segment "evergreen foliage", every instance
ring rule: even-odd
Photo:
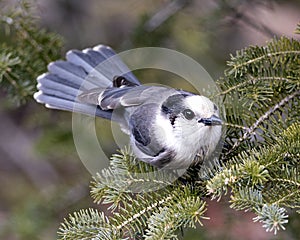
[[[300,101],[300,45],[299,41],[284,37],[270,41],[264,46],[251,46],[232,55],[223,77],[216,82],[221,90],[217,97],[222,98],[226,115],[226,127],[224,148],[221,157],[200,173],[192,169],[183,177],[174,182],[170,173],[160,172],[153,178],[155,168],[139,161],[126,149],[112,156],[109,168],[102,171],[91,182],[91,196],[97,204],[109,204],[110,217],[95,209],[81,210],[70,215],[59,228],[59,239],[148,239],[177,239],[181,229],[201,225],[203,220],[208,219],[205,215],[207,205],[204,198],[220,199],[226,194],[230,195],[231,208],[238,210],[251,211],[257,214],[253,221],[261,222],[263,227],[276,234],[280,229],[285,229],[290,211],[300,214]],[[6,10],[0,13],[1,30],[5,39],[14,39],[0,45],[0,85],[18,105],[24,102],[35,92],[35,78],[45,70],[47,64],[60,56],[63,41],[56,35],[39,29],[29,5],[21,0],[17,8],[7,14]],[[300,25],[298,24],[295,33],[300,33]],[[145,191],[145,189],[156,189],[156,191]]]
[[[251,46],[232,55],[223,78],[219,79],[218,84],[221,90],[218,96],[223,98],[226,115],[227,127],[225,137],[224,150],[219,161],[212,163],[209,168],[203,170],[204,174],[191,174],[172,183],[168,180],[168,175],[160,177],[165,181],[154,181],[152,177],[139,178],[139,173],[150,174],[154,168],[136,160],[128,150],[121,151],[119,155],[114,155],[111,160],[111,166],[98,174],[94,179],[91,186],[91,194],[95,202],[109,204],[112,216],[106,218],[103,214],[93,210],[85,211],[71,215],[60,228],[59,233],[61,239],[107,239],[177,239],[180,228],[195,227],[205,218],[206,203],[203,199],[207,197],[221,199],[223,195],[230,194],[231,209],[251,211],[258,215],[252,220],[261,222],[263,227],[275,234],[288,223],[288,209],[300,213],[300,170],[299,166],[300,154],[300,57],[300,42],[284,37],[273,40],[263,47]],[[132,193],[132,189],[142,182],[150,185],[163,187],[156,191]]]
[[[19,105],[26,102],[26,100],[32,97],[32,95],[35,91],[35,84],[33,81],[38,75],[44,72],[48,63],[60,57],[62,46],[62,39],[56,34],[47,32],[39,27],[34,16],[34,10],[31,5],[26,1],[19,1],[17,6],[9,10],[5,8],[0,11],[0,30],[4,42],[0,44],[0,78],[1,88],[8,93],[10,97],[16,105]]]
[[[106,222],[105,226],[85,224],[87,220],[86,215],[94,219],[94,215],[85,212],[84,216],[75,214],[61,226],[59,233],[62,239],[74,239],[75,232],[80,232],[79,226],[86,226],[85,231],[91,233],[95,227],[98,231],[90,238],[99,239],[128,239],[128,237],[135,238],[143,235],[145,239],[172,239],[176,238],[176,233],[180,227],[196,227],[197,222],[201,224],[201,220],[206,209],[206,204],[202,198],[203,194],[197,194],[200,192],[205,192],[205,184],[200,184],[196,186],[184,185],[177,183],[171,185],[167,180],[161,183],[150,177],[142,178],[134,173],[147,173],[154,168],[142,162],[137,161],[127,149],[119,154],[113,156],[111,160],[111,167],[98,174],[94,179],[91,186],[91,193],[96,203],[101,203],[110,204],[110,209],[113,215]],[[132,194],[133,185],[140,182],[146,183],[147,188],[153,184],[163,184],[163,187],[156,191],[143,192],[139,194]],[[105,236],[109,238],[98,238]]]

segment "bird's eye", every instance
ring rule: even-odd
[[[193,111],[189,109],[185,109],[183,112],[184,117],[188,120],[190,120],[194,118],[195,116],[194,112]]]

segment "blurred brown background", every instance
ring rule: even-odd
[[[296,0],[269,1],[249,0],[238,1],[234,0],[186,0],[164,1],[154,0],[148,1],[130,0],[126,1],[92,0],[37,0],[32,2],[36,8],[36,12],[40,26],[63,36],[65,40],[65,51],[71,48],[81,49],[99,44],[109,45],[118,51],[139,47],[154,46],[170,48],[188,55],[196,60],[216,79],[221,76],[230,53],[251,45],[261,45],[272,38],[284,35],[300,39],[293,33],[300,18],[300,2]],[[47,109],[33,101],[16,108],[0,89],[0,239],[12,240],[23,239],[56,239],[56,232],[60,223],[67,214],[80,209],[95,206],[89,196],[89,182],[92,178],[78,157],[73,142],[71,128],[71,114]],[[204,227],[186,232],[183,238],[188,240],[199,239],[244,239],[248,240],[257,239],[267,240],[272,239],[299,239],[300,220],[292,216],[287,231],[275,235],[266,233],[259,223],[252,223],[253,214],[231,211],[226,203],[209,202],[209,210],[207,214],[212,220],[204,220]],[[142,82],[161,82],[168,85],[167,79],[173,76],[157,70],[136,71],[136,74]],[[108,140],[104,143],[108,155],[116,151],[115,145]],[[109,139],[111,132],[101,132],[101,139]],[[5,6],[17,1],[1,0],[0,6]],[[110,124],[104,120],[99,120],[97,124]]]

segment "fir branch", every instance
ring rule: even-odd
[[[168,176],[160,176],[161,180],[157,181],[149,170],[153,171],[154,168],[142,162],[137,162],[130,150],[126,149],[120,152],[120,154],[115,154],[111,159],[110,168],[104,170],[95,177],[92,183],[91,190],[92,197],[94,198],[95,202],[100,203],[100,202],[112,205],[108,208],[112,211],[113,216],[110,220],[113,229],[121,232],[122,236],[132,236],[132,234],[138,232],[142,233],[147,224],[146,221],[155,210],[173,200],[173,190],[165,187],[171,184],[168,180]],[[162,190],[147,192],[140,194],[132,194],[132,185],[136,182],[146,184],[145,188],[149,187],[149,183],[157,185],[161,183],[164,188]],[[154,176],[158,177],[159,175]]]
[[[142,235],[146,234],[144,239],[162,239],[163,236],[174,236],[175,232],[181,227],[195,227],[197,223],[201,225],[201,220],[206,209],[206,203],[201,199],[201,195],[195,195],[197,191],[204,192],[201,188],[196,189],[189,186],[184,187],[180,185],[174,184],[157,191],[138,193],[134,194],[122,186],[117,187],[118,184],[107,185],[107,178],[103,177],[103,172],[93,180],[92,187],[92,194],[95,199],[95,201],[109,203],[115,207],[110,208],[112,215],[104,222],[105,228],[102,223],[97,224],[98,235],[105,236],[110,236],[111,239],[116,236],[120,238],[134,237],[137,234]],[[136,159],[127,151],[123,151],[118,155],[113,156],[110,169],[117,170],[115,164],[122,164],[121,171],[124,175],[126,167],[128,165],[127,171],[132,170],[133,165],[128,164]],[[168,221],[170,228],[166,228],[162,220],[160,225],[153,225],[149,224],[158,216],[162,214],[165,216],[165,220],[172,220],[173,224]],[[78,229],[64,226],[61,228],[69,231],[64,231],[65,235],[70,238],[76,236]],[[141,173],[147,169],[141,167],[133,166]],[[85,216],[84,222],[92,222],[91,216]],[[126,181],[131,181],[130,177],[129,179],[122,179],[126,187]],[[72,218],[68,226],[73,225],[74,221]],[[118,160],[123,159],[123,162]]]
[[[235,73],[235,77],[237,77],[238,72],[245,67],[246,67],[252,64],[256,64],[258,62],[262,62],[260,61],[278,56],[284,57],[292,54],[295,55],[300,55],[300,51],[298,50],[290,50],[286,51],[279,51],[271,53],[267,53],[261,56],[259,56],[250,60],[237,64],[234,63],[239,59],[235,59],[232,54],[231,56],[234,61],[232,62],[228,62],[228,66],[232,66],[233,67],[231,71],[228,72],[228,74],[232,74],[233,72]]]
[[[250,211],[256,208],[264,206],[263,205],[263,198],[262,193],[260,190],[253,188],[241,188],[237,191],[236,191],[234,195],[231,195],[230,201],[231,203],[230,207],[235,209],[237,210],[241,210]]]
[[[176,233],[178,226],[189,227],[195,228],[197,223],[202,224],[200,219],[205,217],[202,217],[206,210],[206,204],[199,197],[190,197],[184,200],[179,202],[171,207],[164,207],[159,210],[159,212],[155,212],[148,220],[148,227],[145,232],[144,239],[148,240],[171,239],[178,239]]]
[[[122,230],[122,236],[132,236],[137,233],[142,234],[146,231],[148,233],[144,236],[155,238],[162,235],[156,235],[159,234],[166,233],[167,230],[171,235],[181,227],[195,227],[196,222],[201,224],[200,218],[204,218],[203,215],[206,210],[205,205],[200,196],[191,196],[191,191],[190,186],[188,188],[174,187],[168,190],[166,189],[158,194],[157,193],[139,194],[135,195],[136,200],[131,199],[124,203],[117,213],[114,213],[113,217],[110,220],[114,226],[114,228]],[[164,224],[156,226],[156,230],[152,229],[146,230],[152,218],[161,214],[162,209],[168,209],[168,212],[164,212],[164,218],[172,220],[176,215],[176,219],[170,228],[166,229]]]
[[[234,128],[241,129],[245,131],[249,131],[249,128],[247,127],[235,124],[225,122],[224,125],[225,126],[232,128]]]
[[[270,205],[265,204],[261,209],[256,212],[260,213],[257,217],[253,218],[254,223],[255,222],[261,222],[263,223],[263,227],[266,228],[267,233],[268,232],[274,232],[275,235],[280,229],[286,230],[285,229],[284,224],[288,223],[286,211],[284,208],[281,208],[274,204]]]
[[[47,32],[39,27],[33,6],[29,1],[23,0],[18,2],[10,9],[5,8],[0,10],[0,27],[6,30],[6,41],[0,44],[1,53],[0,54],[0,82],[5,92],[9,95],[11,100],[18,105],[24,103],[30,98],[35,91],[36,79],[37,76],[44,72],[48,63],[60,57],[62,46],[62,39],[56,34]]]
[[[144,237],[145,240],[150,240],[169,239],[178,239],[176,234],[175,234],[177,222],[177,218],[173,217],[174,218],[170,218],[170,213],[169,208],[166,207],[162,209],[161,208],[160,212],[156,213],[153,214],[148,221],[148,229],[146,229],[146,234]]]
[[[215,95],[216,97],[220,96],[224,96],[229,93],[239,89],[242,87],[246,86],[250,84],[257,84],[255,83],[260,82],[267,81],[265,82],[276,81],[283,81],[290,82],[294,80],[289,78],[291,77],[278,77],[274,76],[266,77],[254,77],[249,75],[249,79],[238,84],[228,88],[228,89],[221,91]]]
[[[278,103],[273,106],[258,119],[257,119],[255,123],[247,129],[242,137],[238,139],[227,154],[229,154],[235,150],[240,144],[250,136],[251,136],[261,123],[265,122],[265,120],[269,118],[274,112],[280,109],[285,105],[292,99],[300,96],[300,90],[298,90],[287,96]]]
[[[240,192],[242,187],[251,187],[260,186],[267,182],[270,177],[268,171],[264,165],[257,161],[258,156],[254,153],[250,156],[245,152],[243,152],[231,161],[236,162],[235,164],[231,163],[220,172],[207,182],[206,186],[209,194],[211,194],[213,199],[217,198],[220,199],[223,194],[227,194],[228,190],[228,186],[234,189],[239,189],[235,192]]]
[[[70,240],[79,239],[83,240],[94,239],[109,240],[113,239],[112,237],[113,233],[108,235],[104,238],[97,238],[99,234],[103,229],[108,230],[109,222],[107,217],[103,214],[94,209],[90,209],[85,210],[81,210],[70,215],[69,214],[69,219],[65,219],[64,223],[62,223],[60,227],[58,232],[60,239]]]
[[[237,52],[237,56],[231,58],[230,67],[225,73],[225,77],[220,79],[218,82],[221,91],[218,96],[223,96],[227,119],[226,127],[227,125],[226,142],[228,146],[228,151],[223,154],[223,161],[237,154],[243,149],[251,148],[256,146],[263,142],[273,142],[275,137],[281,129],[293,122],[293,117],[300,113],[299,107],[300,73],[299,69],[300,61],[298,52],[300,51],[300,42],[282,37],[281,39],[271,41],[266,47],[251,47]],[[288,55],[275,57],[267,53],[279,53],[286,50],[293,52]],[[255,61],[255,59],[260,59],[264,56],[264,61]],[[237,68],[241,64],[245,67]],[[261,141],[254,141],[259,138]]]
[[[252,46],[243,50],[236,52],[236,56],[231,55],[231,61],[228,61],[227,64],[230,68],[225,71],[225,76],[235,75],[233,77],[241,77],[245,74],[250,74],[253,72],[260,73],[264,73],[266,65],[260,64],[264,61],[267,61],[271,67],[275,69],[279,62],[277,61],[287,61],[286,64],[294,58],[300,56],[299,42],[282,37],[280,40],[274,40],[268,43],[269,44],[265,47]],[[249,72],[250,68],[252,70]]]
[[[294,179],[296,180],[290,179],[274,178],[273,181],[276,182],[283,184],[286,186],[292,185],[296,185],[295,186],[300,188],[300,184],[299,179]],[[295,171],[294,176],[297,177],[297,173]]]
[[[155,209],[169,201],[172,200],[173,196],[169,196],[164,199],[158,200],[160,201],[155,202],[149,206],[147,206],[136,213],[132,215],[130,215],[127,219],[123,217],[121,223],[116,226],[116,229],[121,230],[124,228],[126,228],[130,230],[131,227],[129,226],[134,222],[140,218],[141,218],[146,215],[145,214],[149,212],[153,212]],[[117,222],[119,220],[113,219]],[[118,216],[120,216],[119,213]],[[139,205],[138,203],[137,205]],[[140,231],[142,231],[141,229]]]
[[[78,219],[70,218],[61,228],[65,239],[79,239],[90,235],[95,239],[125,239],[138,237],[145,239],[178,239],[177,233],[180,228],[193,227],[200,224],[206,210],[206,203],[202,200],[206,196],[220,200],[223,195],[230,193],[231,209],[251,211],[258,215],[252,220],[261,222],[266,229],[276,234],[288,221],[285,209],[289,208],[299,212],[300,184],[299,154],[300,144],[300,124],[298,120],[300,112],[299,96],[300,92],[300,61],[299,57],[300,49],[300,42],[284,38],[274,40],[263,47],[250,47],[238,52],[228,64],[229,68],[225,73],[225,77],[218,82],[221,92],[219,96],[224,97],[227,120],[226,142],[229,148],[223,154],[221,160],[227,160],[212,162],[193,175],[189,172],[178,181],[174,181],[175,172],[164,172],[137,160],[127,148],[112,157],[110,167],[100,172],[94,179],[91,185],[91,194],[95,202],[109,204],[110,217],[104,219],[102,214],[95,217],[90,214],[81,214]],[[82,226],[87,226],[85,235]],[[157,175],[152,174],[157,171]],[[156,191],[147,191],[151,189]]]
[[[224,166],[224,170],[216,174],[212,179],[208,180],[207,185],[208,193],[214,198],[219,198],[228,192],[228,188],[231,188],[231,207],[238,210],[243,210],[252,211],[259,216],[254,220],[263,222],[267,230],[276,233],[280,229],[284,229],[283,224],[287,223],[284,206],[299,211],[300,185],[300,171],[299,167],[300,147],[300,123],[296,122],[283,131],[276,139],[275,144],[262,147],[258,149],[254,149],[249,152],[244,151]]]
[[[97,175],[92,182],[91,187],[91,195],[96,203],[102,202],[106,204],[111,204],[110,208],[114,210],[118,208],[119,204],[127,200],[128,194],[135,192],[144,192],[150,189],[151,191],[164,188],[167,186],[171,185],[170,172],[159,171],[155,171],[155,168],[142,162],[137,161],[129,149],[124,149],[118,154],[114,154],[111,159],[110,168],[106,169],[99,173]]]

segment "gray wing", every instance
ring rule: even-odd
[[[140,84],[138,80],[115,52],[110,47],[103,45],[98,45],[97,47],[84,49],[83,51],[75,50],[69,51],[66,55],[67,61],[75,65],[80,66],[89,74],[87,81],[94,82],[96,86],[105,86],[103,87],[111,86],[113,80],[115,76],[124,76],[129,81],[138,85]],[[102,79],[102,85],[100,80],[98,79]]]
[[[150,104],[145,104],[138,107],[135,110],[130,116],[129,121],[129,127],[136,146],[145,154],[153,157],[159,153],[163,147],[157,140],[154,134],[155,133],[154,128],[155,119],[158,111],[160,111],[160,105],[153,103],[148,103]]]
[[[169,96],[177,92],[176,90],[166,87],[138,85],[140,86],[126,86],[118,88],[114,87],[110,87],[105,89],[101,88],[96,88],[88,91],[84,91],[79,97],[81,102],[86,102],[92,104],[98,104],[102,110],[106,110],[117,109],[115,108],[136,106],[147,103],[161,103]]]
[[[130,117],[129,125],[131,132],[131,142],[143,155],[143,157],[139,159],[152,165],[161,168],[167,165],[174,157],[174,153],[171,149],[167,149],[164,144],[159,141],[155,135],[155,119],[158,111],[160,111],[160,105],[153,103],[149,103],[136,108]]]

